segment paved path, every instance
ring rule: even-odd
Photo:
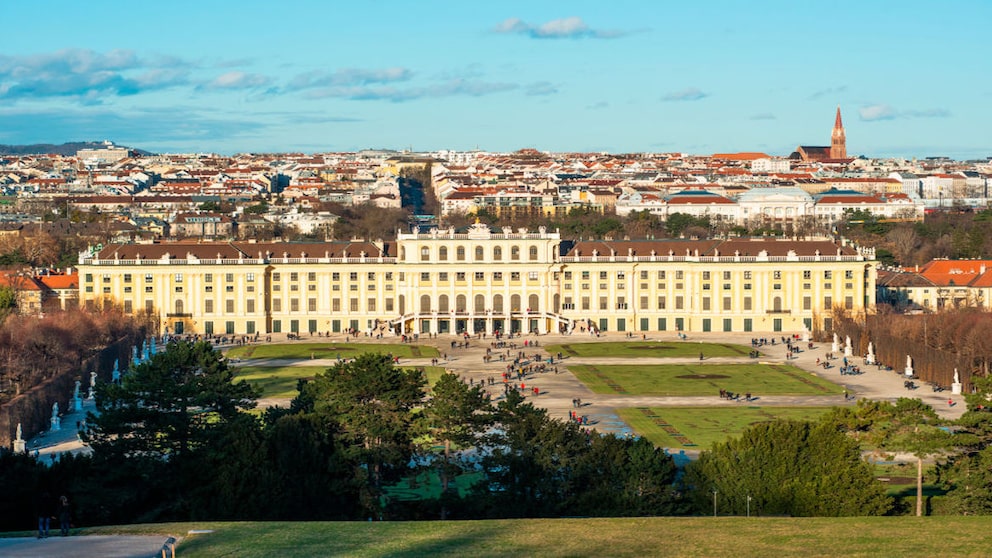
[[[45,539],[27,538],[0,538],[0,556],[7,558],[78,558],[82,557],[117,558],[147,558],[158,556],[167,538],[162,536],[122,536],[88,535],[67,537],[53,536]]]

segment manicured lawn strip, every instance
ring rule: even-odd
[[[649,357],[653,358],[668,357],[675,358],[698,357],[701,351],[705,357],[747,357],[752,348],[748,346],[726,343],[700,343],[689,341],[649,341],[553,344],[544,347],[547,352],[554,354],[561,351],[565,356],[582,357]]]
[[[258,367],[252,366],[236,367],[235,381],[243,379],[262,389],[262,398],[291,399],[297,395],[297,384],[299,379],[312,379],[317,373],[325,371],[327,367],[315,366]]]
[[[226,353],[229,358],[254,359],[308,359],[312,357],[317,358],[352,358],[365,353],[377,353],[390,354],[401,358],[401,365],[404,358],[431,358],[441,356],[437,349],[429,346],[405,344],[382,344],[341,342],[309,343],[290,343],[248,345],[232,348]]]
[[[985,556],[988,552],[992,517],[972,516],[939,516],[935,517],[815,518],[740,517],[536,519],[481,521],[380,522],[210,522],[104,527],[79,530],[81,534],[170,534],[184,537],[177,549],[177,555],[187,558],[230,556],[242,558],[308,558],[314,556],[352,556],[356,557],[471,556],[475,558],[502,556],[604,556],[618,557],[669,556],[746,557],[819,556]],[[185,535],[191,529],[215,531],[207,534]]]
[[[710,449],[715,442],[725,441],[727,437],[735,437],[752,424],[778,419],[815,420],[830,410],[826,407],[756,407],[741,403],[740,407],[674,407],[652,408],[626,408],[616,409],[617,414],[637,433],[651,441],[655,446],[679,449]]]
[[[830,395],[843,393],[843,388],[839,386],[793,366],[752,363],[735,364],[683,364],[647,365],[572,365],[567,368],[572,372],[595,393],[666,396],[718,396],[721,388],[737,393],[751,392],[754,396],[771,395]]]
[[[243,366],[234,368],[235,372],[235,380],[243,379],[262,389],[261,398],[272,399],[291,399],[297,395],[297,383],[299,379],[309,379],[314,377],[317,373],[325,371],[328,367],[316,366],[295,366],[273,367]],[[429,386],[433,386],[444,371],[444,367],[434,366],[417,367],[422,369],[425,374]]]

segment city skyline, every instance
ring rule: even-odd
[[[158,152],[347,151],[369,148],[513,151],[526,146],[548,151],[681,152],[700,154],[752,150],[785,157],[798,145],[828,145],[836,108],[843,110],[849,156],[986,158],[992,154],[985,130],[992,122],[986,105],[992,92],[979,43],[992,6],[979,2],[949,2],[936,12],[923,2],[835,3],[827,10],[810,10],[785,2],[764,2],[758,10],[731,2],[707,2],[702,5],[633,2],[501,3],[497,5],[427,2],[413,6],[397,2],[338,4],[312,1],[142,4],[107,1],[96,6],[65,2],[8,5],[8,25],[0,61],[0,143],[19,144],[108,139]]]

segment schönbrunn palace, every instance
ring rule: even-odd
[[[831,329],[831,314],[837,306],[857,315],[869,308],[875,292],[874,251],[827,239],[620,240],[564,241],[558,232],[501,229],[476,224],[461,232],[448,229],[399,233],[395,242],[166,242],[147,244],[114,244],[80,255],[80,303],[88,306],[119,305],[126,313],[147,312],[159,316],[161,331],[176,334],[246,334],[375,331],[415,334],[434,333],[607,331],[612,332],[788,332]]]

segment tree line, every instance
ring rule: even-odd
[[[290,406],[255,410],[258,390],[235,377],[225,358],[205,342],[174,341],[148,361],[134,367],[117,383],[100,383],[97,393],[98,414],[89,416],[83,437],[93,448],[92,456],[65,456],[48,467],[29,456],[0,451],[0,489],[7,497],[0,504],[0,529],[29,529],[31,503],[40,491],[71,494],[77,524],[215,520],[384,520],[711,514],[736,514],[812,516],[873,515],[905,512],[876,479],[861,453],[867,448],[917,454],[922,484],[922,459],[939,454],[949,458],[939,473],[955,509],[980,514],[982,487],[966,481],[988,458],[992,424],[985,399],[969,397],[967,418],[956,435],[943,429],[933,410],[916,400],[869,402],[838,409],[816,422],[778,421],[754,425],[737,438],[714,445],[681,472],[668,454],[643,438],[604,435],[552,417],[512,390],[497,402],[488,401],[483,390],[446,373],[429,389],[422,370],[396,366],[388,355],[368,354],[337,364],[300,385]]]

